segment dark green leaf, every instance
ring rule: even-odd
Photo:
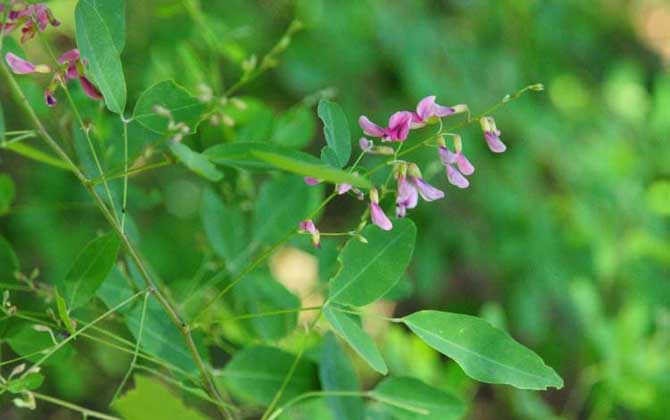
[[[384,231],[373,225],[367,226],[362,232],[362,236],[366,238],[368,243],[363,243],[354,238],[350,239],[341,252],[339,258],[341,266],[339,271],[330,281],[330,301],[349,305],[362,306],[371,303],[380,298],[390,290],[397,283],[404,273],[410,261],[414,249],[416,234],[416,227],[410,219],[396,219],[392,231]]]
[[[373,395],[383,401],[389,401],[397,404],[387,404],[386,407],[397,420],[418,420],[422,419],[431,420],[454,420],[462,418],[465,413],[465,406],[463,402],[451,394],[428,385],[417,379],[406,377],[385,379],[372,391]]]
[[[15,280],[14,273],[20,269],[19,261],[9,242],[4,237],[0,235],[0,281],[5,282],[12,282]]]
[[[71,319],[70,319],[65,300],[61,297],[58,291],[58,287],[55,287],[54,290],[57,307],[57,312],[61,321],[67,330],[71,334],[75,333],[74,325]]]
[[[167,134],[170,118],[158,114],[154,111],[154,107],[159,106],[170,111],[172,119],[175,123],[184,123],[189,129],[190,134],[196,132],[198,125],[206,110],[206,105],[201,102],[196,98],[190,95],[188,91],[171,80],[167,80],[158,83],[152,86],[142,93],[134,109],[133,118],[145,127],[155,132],[162,134]]]
[[[316,126],[313,115],[308,107],[301,106],[296,106],[286,112],[276,119],[272,139],[273,142],[285,147],[300,149],[308,145],[315,134]]]
[[[71,310],[79,307],[85,304],[92,298],[111,270],[116,260],[120,244],[118,237],[114,232],[110,232],[89,242],[78,256],[63,280],[63,296],[68,306]]]
[[[170,149],[179,160],[182,163],[191,171],[211,181],[217,182],[223,178],[223,173],[218,170],[215,165],[210,162],[205,156],[192,150],[184,144],[180,143],[170,143]]]
[[[44,381],[44,376],[39,373],[35,372],[31,372],[25,376],[18,377],[13,379],[8,382],[7,387],[8,391],[14,394],[18,394],[24,392],[37,389],[41,386]]]
[[[8,213],[10,209],[15,196],[15,186],[12,178],[5,174],[0,174],[0,216],[4,215]]]
[[[222,144],[211,147],[203,152],[211,161],[217,164],[233,167],[237,169],[248,170],[267,171],[277,169],[274,165],[258,158],[254,153],[259,152],[273,153],[279,155],[292,158],[307,163],[318,164],[322,163],[316,158],[308,154],[271,143],[261,142],[235,142],[237,143]]]
[[[324,337],[321,352],[321,356],[319,366],[319,375],[322,388],[325,391],[360,391],[360,384],[352,365],[346,354],[342,349],[337,341],[336,337],[329,331]],[[351,396],[342,397],[330,396],[326,398],[329,407],[335,419],[343,420],[364,418],[364,404],[361,397]]]
[[[416,334],[429,345],[441,353],[455,360],[467,375],[481,382],[511,385],[521,389],[545,390],[549,387],[561,388],[564,384],[562,380],[551,367],[547,366],[538,355],[514,340],[507,334],[479,318],[467,315],[427,310],[418,312],[403,318],[403,322]]]
[[[205,189],[202,198],[200,213],[204,229],[207,239],[215,254],[225,261],[227,270],[234,273],[238,271],[244,263],[242,256],[248,236],[246,226],[246,221],[244,215],[241,210],[225,205],[222,201],[212,189]]]
[[[353,318],[353,316],[337,310],[332,305],[328,305],[323,311],[325,317],[331,325],[335,332],[347,342],[357,353],[361,357],[375,370],[384,376],[388,371],[386,364],[373,339],[362,329],[359,322]]]
[[[327,158],[326,163],[336,163],[335,167],[343,168],[348,162],[351,154],[351,136],[346,117],[342,109],[337,103],[326,100],[321,100],[318,105],[318,117],[322,120],[324,127],[324,133],[328,146],[325,147],[334,153],[326,152]]]

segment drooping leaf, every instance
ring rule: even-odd
[[[4,237],[0,235],[0,281],[5,282],[15,281],[14,272],[20,269],[19,261],[9,242]]]
[[[189,129],[189,133],[194,133],[206,110],[206,105],[191,95],[188,91],[171,80],[167,80],[158,83],[150,87],[144,91],[138,100],[133,113],[133,117],[143,126],[153,131],[161,134],[165,134],[169,132],[168,127],[170,118],[157,114],[154,108],[158,106],[170,111],[172,120],[176,123],[184,123]]]
[[[346,341],[356,352],[363,359],[375,370],[383,375],[387,373],[388,369],[386,364],[374,341],[362,328],[357,320],[354,319],[352,315],[336,310],[332,305],[328,305],[323,311],[325,317],[331,325],[336,333]]]
[[[217,182],[223,178],[223,173],[218,170],[215,165],[210,162],[204,155],[194,151],[184,144],[180,143],[171,143],[169,147],[172,152],[188,169],[204,178],[214,182]]]
[[[399,219],[394,221],[394,228],[390,231],[384,231],[373,225],[367,226],[362,232],[362,236],[366,238],[369,243],[363,243],[354,238],[350,239],[341,252],[339,258],[341,266],[339,271],[330,281],[330,301],[348,305],[361,306],[371,303],[380,298],[392,288],[397,283],[404,273],[411,259],[415,243],[416,233],[416,227],[410,219]]]
[[[206,237],[215,254],[225,261],[227,270],[231,272],[236,273],[244,263],[242,256],[243,251],[246,245],[247,235],[246,221],[241,210],[225,205],[222,201],[212,189],[205,189],[203,193],[200,213]]]
[[[371,393],[383,402],[385,400],[400,403],[396,405],[386,403],[385,407],[397,420],[456,420],[462,418],[465,413],[465,406],[462,401],[450,393],[433,387],[417,379],[407,377],[385,378]]]
[[[428,310],[424,310],[404,317],[403,322],[418,336],[434,349],[456,361],[466,374],[478,381],[497,384],[508,384],[521,389],[545,390],[549,387],[561,388],[564,382],[551,367],[547,366],[539,356],[513,339],[506,333],[494,327],[482,319],[467,315]]]
[[[326,100],[321,100],[318,105],[318,115],[324,126],[324,134],[326,139],[327,145],[321,157],[326,156],[325,161],[329,164],[334,164],[333,166],[340,168],[344,167],[349,161],[351,153],[351,136],[346,117],[343,110],[337,103]]]
[[[243,349],[234,355],[232,360],[224,367],[220,380],[223,384],[235,397],[252,404],[265,405],[269,404],[283,382],[294,360],[295,356],[273,347],[266,347],[258,346]],[[284,391],[280,403],[288,400],[301,394],[318,388],[317,366],[303,357],[299,362],[292,377]]]
[[[328,332],[324,337],[321,351],[321,355],[319,365],[319,377],[323,391],[360,391],[360,384],[352,365],[346,354],[340,346],[334,334]],[[335,419],[343,420],[364,418],[364,404],[362,398],[353,396],[340,397],[336,396],[325,397],[329,407]]]
[[[122,114],[125,108],[126,100],[126,84],[120,57],[120,46],[122,49],[125,36],[121,37],[118,32],[125,31],[124,2],[117,0],[111,2],[98,0],[79,0],[75,9],[75,21],[77,45],[83,59],[87,60],[89,72],[94,82],[104,96],[105,104],[109,110],[118,114]]]
[[[277,311],[298,309],[301,301],[281,284],[274,280],[269,272],[257,272],[249,275],[244,281],[239,283],[233,291],[234,298],[236,305],[236,313],[254,314]],[[287,335],[295,329],[297,323],[298,313],[294,312],[270,316],[255,317],[245,321],[259,338],[266,341],[279,339]]]
[[[272,141],[277,144],[282,146],[296,149],[300,149],[308,145],[314,136],[316,128],[315,121],[313,115],[307,107],[303,106],[297,106],[287,111],[276,119],[272,137]]]
[[[198,420],[204,420],[208,418],[196,410],[188,407],[162,383],[154,379],[139,375],[134,376],[135,388],[127,392],[114,402],[112,408],[120,414],[127,420],[156,420],[163,419]]]
[[[85,304],[92,298],[111,270],[116,259],[120,244],[120,241],[114,232],[110,232],[89,242],[78,256],[63,280],[63,295],[68,307],[72,310],[77,308]]]
[[[69,315],[66,303],[62,296],[59,294],[57,286],[54,289],[55,298],[57,307],[57,312],[60,319],[67,330],[70,334],[74,334],[75,332],[73,323]]]
[[[0,216],[8,213],[11,207],[15,194],[15,185],[12,179],[9,175],[3,174],[0,173]]]

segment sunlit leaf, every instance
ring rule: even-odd
[[[346,354],[342,349],[337,341],[336,336],[329,332],[324,336],[319,365],[319,376],[323,391],[360,391],[360,384],[352,365]],[[351,396],[342,397],[334,396],[325,397],[329,407],[335,419],[343,420],[364,418],[364,404],[361,397]]]
[[[451,420],[461,419],[465,413],[465,406],[463,402],[448,392],[432,387],[417,379],[406,377],[384,379],[371,393],[383,402],[388,401],[384,408],[392,413],[397,420]]]
[[[7,390],[12,393],[16,394],[27,391],[34,390],[40,387],[44,381],[44,376],[41,374],[36,372],[32,372],[24,376],[14,378],[7,383]]]

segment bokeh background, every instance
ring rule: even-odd
[[[415,155],[430,180],[448,191],[445,200],[420,206],[412,215],[419,229],[415,258],[403,287],[395,291],[399,302],[379,305],[371,310],[400,316],[423,307],[482,315],[540,354],[566,381],[563,390],[535,393],[477,384],[401,328],[376,321],[370,324],[394,375],[409,374],[458,393],[472,403],[468,419],[664,419],[670,412],[670,83],[670,3],[663,0],[324,0],[204,1],[128,0],[128,40],[123,57],[131,105],[147,86],[170,77],[195,93],[203,83],[219,92],[238,78],[242,61],[254,53],[260,56],[272,47],[295,16],[305,24],[275,68],[239,91],[250,107],[236,117],[235,128],[202,126],[198,137],[187,140],[196,149],[228,140],[274,140],[317,153],[324,143],[314,104],[319,97],[330,97],[342,104],[353,128],[360,113],[382,122],[394,110],[412,108],[421,97],[434,93],[442,104],[467,103],[476,114],[527,84],[544,83],[546,91],[524,95],[495,114],[509,151],[502,155],[488,153],[477,126],[462,130],[466,149],[477,170],[467,191],[449,187],[431,151]],[[0,233],[11,242],[26,273],[39,266],[40,280],[48,283],[63,276],[81,248],[104,224],[74,178],[59,169],[45,167],[0,147],[0,172],[13,180],[15,195],[0,218]],[[174,166],[131,179],[131,213],[142,251],[162,280],[179,290],[212,270],[198,206],[208,183]],[[83,405],[106,409],[99,396],[111,394],[127,366],[127,357],[90,344],[75,363],[51,364],[43,390]],[[325,258],[298,241],[271,259],[272,273],[309,304],[304,288],[324,273]],[[50,1],[50,5],[64,25],[48,34],[59,52],[73,47],[73,1]],[[323,230],[346,228],[363,208],[354,200],[339,200],[322,217]],[[25,129],[27,124],[0,85],[7,129]],[[290,135],[277,134],[287,111],[300,107],[310,111]],[[112,134],[101,142],[108,168],[114,170],[121,145]],[[56,130],[68,133],[66,111],[39,110]],[[72,414],[42,405],[35,418],[67,418]],[[152,140],[131,137],[133,156],[144,154]],[[3,398],[0,418],[26,418],[29,414],[12,409]],[[34,62],[47,55],[38,42],[26,48]],[[249,188],[250,177],[241,177],[221,189]],[[360,366],[364,384],[371,385],[380,378]],[[14,354],[3,344],[3,354]]]

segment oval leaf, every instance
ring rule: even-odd
[[[337,341],[336,337],[330,331],[324,336],[319,366],[319,376],[323,391],[360,391],[360,384],[352,365],[346,354],[342,349]],[[352,419],[364,419],[364,404],[362,398],[351,396],[342,397],[330,396],[325,399],[335,419],[345,420]]]
[[[441,353],[455,360],[468,376],[482,382],[500,384],[508,384],[521,389],[543,390],[549,387],[561,388],[564,382],[551,367],[547,366],[539,356],[514,340],[507,334],[479,318],[467,315],[428,310],[418,312],[403,318],[403,322],[418,336],[429,345]]]
[[[318,105],[318,117],[322,120],[324,127],[324,133],[328,146],[323,150],[329,150],[329,152],[322,152],[322,156],[327,156],[326,162],[336,167],[341,168],[347,164],[350,158],[351,152],[351,136],[345,113],[337,103],[326,100],[321,100]]]
[[[160,115],[155,112],[154,107],[159,106],[171,112],[171,119],[176,123],[184,123],[189,129],[189,133],[194,133],[202,117],[206,110],[206,105],[201,102],[196,98],[190,95],[188,91],[171,80],[167,80],[158,83],[152,86],[142,93],[134,109],[133,116],[141,125],[155,132],[162,134],[167,134],[170,118]]]
[[[376,371],[384,375],[388,372],[387,366],[373,339],[366,333],[352,315],[339,311],[329,305],[323,309],[323,314],[337,334],[347,342],[356,352],[363,359]]]
[[[410,261],[414,248],[416,236],[416,227],[410,219],[396,219],[394,223],[394,228],[390,231],[384,231],[373,225],[369,225],[363,230],[362,235],[369,242],[365,244],[354,238],[349,240],[338,257],[341,265],[339,272],[330,280],[330,294],[329,301],[356,306],[361,306],[371,303],[380,298],[390,290],[400,279],[404,273]]]
[[[465,406],[463,402],[451,394],[428,385],[417,379],[406,377],[384,379],[372,392],[373,396],[379,398],[382,402],[387,401],[395,403],[386,405],[387,410],[391,412],[396,420],[449,420],[462,418],[465,413]]]
[[[177,158],[182,163],[191,171],[211,181],[217,182],[223,178],[223,174],[203,155],[190,149],[189,147],[181,143],[170,143],[170,149]]]
[[[118,47],[123,45],[118,34],[124,30],[124,25],[118,26],[125,21],[123,15],[124,7],[107,7],[103,1],[89,0],[79,0],[75,9],[76,40],[83,59],[87,60],[90,73],[94,81],[104,97],[105,103],[109,110],[118,114],[122,114],[125,108],[126,100],[126,84]]]

